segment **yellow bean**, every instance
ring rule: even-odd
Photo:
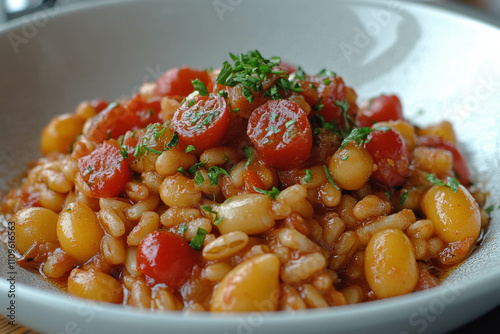
[[[365,275],[370,287],[378,298],[386,298],[406,294],[413,291],[418,281],[418,268],[414,253],[413,246],[408,238],[401,230],[395,229],[387,229],[377,232],[371,239],[366,249],[364,261]]]
[[[51,210],[39,207],[33,207],[29,208],[26,208],[16,213],[14,217],[16,237],[15,242],[17,248],[22,255],[35,243],[41,244],[43,243],[50,242],[56,244],[58,243],[56,230],[58,215]]]
[[[72,144],[77,136],[82,132],[84,121],[80,118],[67,114],[63,114],[52,119],[52,120],[43,130],[41,136],[41,151],[44,156],[54,152],[69,153]]]
[[[248,312],[257,311],[259,312],[276,310],[279,296],[279,274],[280,262],[277,256],[272,254],[263,254],[251,258],[243,262],[231,270],[224,278],[214,291],[214,295],[211,302],[210,310],[214,312]]]
[[[73,269],[68,279],[68,292],[74,296],[100,301],[114,303],[121,303],[123,299],[123,293],[122,284],[117,280],[111,276],[100,272],[90,271],[86,271],[78,269]]]
[[[336,151],[330,160],[329,165],[329,170],[334,180],[340,188],[348,190],[356,190],[362,187],[368,180],[372,172],[373,166],[373,159],[366,149],[363,148],[352,142],[350,142],[344,147]]]
[[[434,225],[436,234],[445,242],[450,243],[470,238],[477,240],[481,227],[481,219],[478,205],[466,188],[460,185],[455,194],[451,188],[444,186],[434,186],[426,192],[422,200],[422,208],[427,218],[431,220]]]
[[[104,235],[103,230],[99,223],[96,213],[83,203],[75,202],[77,203],[70,203],[66,208],[59,216],[57,223],[57,236],[63,250],[76,259],[81,262],[86,262],[99,251],[101,240]]]

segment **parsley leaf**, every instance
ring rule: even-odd
[[[349,134],[345,137],[341,144],[340,148],[342,148],[346,146],[350,141],[354,141],[355,142],[359,145],[361,145],[365,143],[368,143],[367,137],[374,131],[387,131],[391,128],[389,127],[373,128],[365,127],[361,127],[363,128],[353,128]]]
[[[245,145],[243,148],[244,154],[247,159],[248,159],[245,165],[247,167],[253,160],[253,148],[249,146]]]
[[[177,132],[178,131],[174,131],[174,133],[170,141],[166,146],[166,147],[171,148],[176,147],[179,142],[179,136]]]
[[[308,169],[305,170],[305,175],[304,180],[306,183],[310,183],[312,180],[312,171]]]
[[[334,186],[335,189],[340,190],[340,189],[336,184],[333,179],[327,166],[325,165],[323,165],[323,167],[325,175],[332,186]]]
[[[190,247],[196,250],[200,250],[202,247],[205,236],[208,232],[204,229],[202,228],[198,228],[196,235],[191,241],[189,244]]]
[[[426,174],[426,179],[432,183],[433,185],[437,185],[449,187],[455,194],[458,189],[460,184],[459,183],[456,178],[451,177],[447,177],[447,181],[446,183],[442,181],[443,180],[437,178],[432,174],[428,174],[427,176]]]
[[[407,189],[403,189],[403,193],[401,194],[400,201],[400,205],[402,206],[406,200],[408,196],[408,191]]]
[[[227,91],[223,90],[220,90],[218,93],[219,95],[225,98],[228,98],[228,94]]]
[[[197,79],[193,79],[195,80],[191,80],[191,82],[195,90],[198,91],[201,96],[209,96],[207,88],[204,83],[201,80]]]
[[[202,184],[204,181],[205,180],[202,173],[198,170],[195,172],[194,179],[194,183],[198,186],[202,185]]]
[[[295,78],[301,80],[306,80],[306,75],[302,68],[301,69],[300,65],[295,73]]]
[[[188,228],[186,223],[184,222],[180,224],[178,229],[177,232],[179,234],[184,235],[184,234],[187,229]]]
[[[190,175],[194,175],[198,169],[204,166],[208,161],[209,160],[203,162],[199,162],[190,167],[187,171]]]
[[[185,153],[190,153],[188,152],[196,151],[196,147],[193,145],[188,145],[185,149]]]
[[[335,77],[336,75],[336,73],[330,70],[324,69],[322,69],[317,75],[317,76],[322,77]]]
[[[210,186],[218,185],[220,173],[221,174],[223,174],[229,177],[230,176],[228,172],[224,169],[217,166],[212,166],[207,170],[209,170],[208,177],[210,181]]]
[[[126,145],[122,145],[120,151],[120,153],[124,159],[127,159],[128,158],[128,154],[127,147]]]
[[[279,196],[280,192],[280,191],[278,188],[274,187],[270,190],[265,190],[258,188],[254,186],[253,189],[257,192],[268,196],[272,199],[274,200]]]
[[[201,209],[215,215],[215,217],[214,222],[213,220],[214,225],[219,225],[222,221],[224,218],[219,216],[218,212],[212,209],[212,207],[205,205],[206,206],[201,206]]]

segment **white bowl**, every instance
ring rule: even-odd
[[[43,12],[6,26],[0,33],[0,144],[0,191],[5,191],[31,160],[38,156],[39,132],[55,114],[72,111],[79,101],[99,97],[111,100],[133,93],[143,81],[152,81],[170,67],[186,64],[196,67],[220,66],[228,52],[245,52],[250,49],[258,49],[266,56],[278,55],[312,73],[324,67],[334,70],[364,98],[387,92],[396,92],[402,99],[407,117],[420,125],[448,118],[455,125],[463,148],[472,163],[473,177],[492,193],[487,204],[500,203],[499,153],[500,99],[500,30],[467,17],[424,5],[392,1],[347,2],[315,1],[170,0],[166,1],[122,1],[83,5]],[[405,296],[358,305],[292,313],[225,315],[145,312],[120,306],[96,303],[69,297],[41,279],[38,275],[15,267],[16,321],[43,332],[61,333],[161,333],[369,333],[443,332],[459,326],[479,316],[500,303],[500,215],[494,210],[491,225],[479,249],[437,288]],[[7,314],[9,284],[3,277],[0,282],[0,313]],[[7,254],[2,246],[0,275],[8,278]]]

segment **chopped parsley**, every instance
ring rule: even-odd
[[[247,159],[247,161],[245,165],[247,167],[253,160],[253,148],[249,146],[245,145],[243,148],[244,154]]]
[[[168,148],[172,148],[177,146],[179,142],[179,137],[177,131],[174,131],[174,135],[173,133],[171,140],[167,143],[166,147]]]
[[[332,175],[331,175],[329,170],[327,166],[325,165],[323,165],[324,172],[327,179],[330,183],[335,189],[340,190],[340,189],[336,184],[333,179]]]
[[[233,87],[237,85],[241,87],[243,96],[249,103],[253,103],[253,92],[258,92],[263,90],[262,83],[267,79],[269,75],[275,75],[284,74],[287,72],[278,68],[281,61],[281,57],[272,57],[269,59],[264,58],[258,50],[249,51],[245,54],[236,55],[229,53],[234,65],[232,65],[227,61],[224,62],[220,72],[216,80],[217,84]],[[281,77],[277,84],[273,85],[268,91],[264,92],[264,96],[269,96],[276,100],[282,98],[278,90],[279,87],[286,93],[291,90],[296,91],[301,87],[292,83],[287,79]]]
[[[385,194],[388,199],[391,199],[391,195],[390,191],[385,191]]]
[[[310,183],[312,180],[312,171],[308,169],[305,170],[305,175],[304,180],[306,183]]]
[[[193,145],[188,145],[185,149],[185,153],[190,153],[188,152],[196,151],[196,147]]]
[[[127,149],[128,149],[126,145],[122,145],[120,151],[120,153],[124,159],[127,159],[128,157],[128,153]]]
[[[184,177],[186,173],[186,170],[182,167],[180,167],[176,170],[183,175]]]
[[[195,104],[196,100],[194,99],[190,99],[187,104],[188,107],[191,107]]]
[[[185,235],[184,234],[187,229],[187,224],[184,222],[180,224],[177,230],[177,233],[181,235]]]
[[[198,228],[197,231],[196,235],[191,241],[189,244],[190,247],[196,250],[200,250],[202,247],[205,236],[208,232],[204,229],[202,228]]]
[[[213,220],[214,225],[219,225],[221,221],[225,218],[219,216],[218,212],[212,209],[212,207],[205,205],[206,206],[201,206],[201,209],[215,215],[215,217],[214,222]]]
[[[83,175],[85,176],[91,174],[92,172],[93,171],[91,166],[87,166],[87,167],[84,172]]]
[[[320,72],[318,72],[317,76],[322,77],[335,77],[336,75],[336,73],[330,70],[325,69],[321,69],[323,70],[320,70]]]
[[[295,73],[295,78],[301,80],[306,80],[306,75],[302,68],[301,69],[300,65]]]
[[[195,80],[191,80],[191,82],[195,90],[202,96],[209,96],[207,88],[204,83],[201,80],[197,79],[193,79]]]
[[[210,182],[210,186],[218,185],[220,173],[221,174],[223,174],[229,177],[230,176],[228,172],[224,169],[217,166],[212,166],[208,168],[209,172],[208,173],[208,177]]]
[[[268,196],[272,199],[274,200],[279,196],[280,192],[280,191],[278,188],[274,187],[270,190],[265,190],[258,188],[254,186],[253,189],[257,192]]]
[[[225,98],[228,98],[228,93],[224,90],[220,90],[218,93],[219,95]]]
[[[347,155],[343,157],[342,156],[341,160],[344,161],[348,159],[349,157],[349,155]]]
[[[195,172],[194,179],[194,183],[198,186],[202,185],[205,179],[204,178],[203,174],[198,170]]]
[[[294,124],[295,122],[296,124],[296,120],[292,119],[293,120],[290,120],[285,123],[285,127],[288,128]]]
[[[434,185],[439,185],[449,187],[455,194],[458,189],[460,184],[459,183],[456,178],[451,177],[447,177],[447,181],[446,183],[441,180],[437,178],[432,174],[427,174],[426,179],[432,183]]]
[[[367,143],[371,140],[366,138],[374,131],[378,130],[383,131],[387,131],[391,128],[390,127],[386,127],[376,128],[375,129],[367,127],[362,127],[360,128],[353,128],[349,134],[345,137],[341,144],[340,148],[342,148],[346,146],[350,141],[354,141],[356,143],[361,146],[362,144]]]
[[[403,189],[403,191],[400,198],[400,205],[402,206],[406,200],[408,196],[408,191],[407,189]]]
[[[196,171],[200,168],[204,166],[208,161],[208,160],[203,162],[199,162],[190,167],[187,171],[190,175],[195,175]]]
[[[485,209],[485,210],[489,217],[491,217],[492,210],[493,212],[495,209],[496,208],[492,205],[491,205],[486,208]]]

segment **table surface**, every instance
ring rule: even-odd
[[[454,331],[450,332],[450,334],[467,334],[471,333],[492,334],[496,334],[500,333],[500,306],[499,306],[485,315],[477,319]],[[467,6],[473,6],[493,17],[498,17],[500,23],[500,0],[459,0],[456,2],[464,4]],[[0,316],[0,333],[5,334],[36,334],[37,332],[29,329],[19,324],[13,326],[8,323],[8,319]],[[439,3],[446,4],[446,1],[436,1]]]

